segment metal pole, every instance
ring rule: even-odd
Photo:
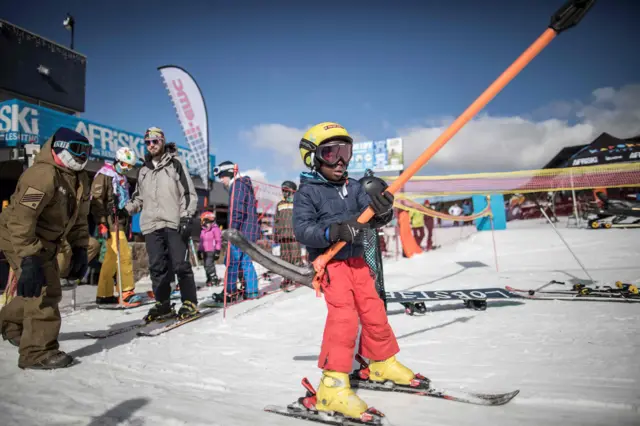
[[[580,220],[578,215],[577,202],[576,195],[573,182],[573,175],[571,169],[570,172],[570,178],[572,195],[574,211],[574,215],[576,220],[576,227],[580,227]]]
[[[489,217],[491,226],[494,254],[495,265],[496,267],[496,272],[499,272],[497,249],[495,238],[495,232],[493,218],[493,214],[491,208],[490,200],[490,196],[487,196],[487,202],[490,210],[490,214]]]
[[[579,259],[571,249],[567,242],[566,241],[559,232],[546,213],[543,208],[540,208],[541,211],[558,236],[563,242],[569,251],[580,266],[584,272],[591,281],[592,283],[596,283],[595,282]]]
[[[78,284],[79,280],[75,280],[73,281],[72,294],[72,308],[74,312],[76,309],[76,291]]]

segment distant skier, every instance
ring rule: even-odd
[[[135,153],[128,146],[117,149],[115,164],[107,163],[96,173],[91,189],[91,212],[97,225],[100,235],[107,238],[106,249],[99,277],[96,300],[96,304],[119,304],[118,298],[114,297],[114,276],[117,276],[117,259],[115,238],[119,239],[119,254],[120,260],[122,293],[120,297],[124,306],[135,307],[141,305],[141,297],[135,294],[132,257],[126,234],[129,223],[129,215],[124,208],[129,200],[129,184],[126,173],[135,167],[137,160]],[[119,235],[116,237],[114,209],[117,213]]]
[[[281,186],[283,198],[277,205],[274,221],[274,242],[280,245],[280,256],[282,260],[294,265],[300,265],[302,261],[301,247],[295,237],[293,227],[293,204],[294,194],[297,189],[297,185],[291,181],[284,181]],[[288,288],[292,283],[291,279],[284,278],[281,284],[281,288]]]
[[[205,211],[200,215],[201,225],[201,231],[198,251],[202,253],[207,282],[206,286],[215,286],[219,285],[219,280],[216,269],[216,262],[220,256],[221,244],[222,242],[221,231],[215,221],[216,217],[213,212]]]
[[[132,215],[141,211],[140,224],[141,231],[144,236],[149,262],[150,273],[156,302],[144,318],[147,322],[175,315],[170,300],[173,271],[177,275],[181,296],[182,304],[177,313],[178,317],[183,319],[197,314],[197,292],[192,267],[187,258],[188,250],[188,240],[191,235],[193,218],[197,207],[197,195],[191,178],[185,164],[178,156],[175,143],[166,143],[164,132],[156,127],[151,127],[145,133],[144,139],[147,149],[144,165],[139,169],[137,185],[131,199],[124,208]]]
[[[434,216],[424,215],[424,219],[425,225],[427,232],[427,237],[426,250],[429,251],[433,249],[433,238]],[[424,207],[427,208],[434,209],[431,205],[429,200],[424,200]]]
[[[357,180],[348,178],[347,168],[352,155],[353,140],[344,127],[336,123],[325,122],[314,126],[305,133],[299,145],[303,162],[312,172],[301,173],[301,185],[294,198],[293,220],[296,239],[307,248],[310,262],[314,260],[333,244],[340,241],[347,243],[328,264],[321,284],[328,312],[318,366],[323,372],[317,395],[316,410],[327,412],[337,412],[352,418],[360,418],[369,408],[350,387],[349,374],[352,370],[355,343],[358,337],[359,322],[362,326],[359,353],[370,360],[370,380],[378,382],[390,381],[407,386],[416,376],[413,372],[395,359],[399,349],[395,336],[388,322],[383,302],[377,293],[370,269],[363,258],[362,230],[369,227],[378,228],[392,220],[394,198],[388,191],[370,198]],[[369,205],[375,214],[368,224],[359,224],[356,219]]]
[[[258,222],[257,205],[252,182],[250,177],[239,175],[234,179],[234,170],[235,164],[229,161],[221,162],[214,170],[214,175],[220,179],[225,187],[229,190],[229,214],[228,218],[229,228],[237,229],[250,241],[256,243],[261,233],[260,226]],[[249,299],[258,297],[258,278],[254,267],[251,258],[235,245],[231,245],[229,263],[225,279],[225,286],[230,302],[234,298],[237,288],[237,283],[241,275],[245,283],[244,298]],[[213,295],[214,302],[224,303],[224,291]]]
[[[18,367],[25,369],[51,369],[67,367],[73,362],[73,357],[59,350],[58,337],[61,325],[61,318],[58,306],[62,295],[57,259],[57,254],[65,237],[71,247],[72,253],[68,278],[73,281],[84,277],[88,264],[87,250],[89,238],[87,217],[89,213],[90,184],[88,175],[84,170],[92,151],[92,146],[84,136],[72,130],[62,127],[44,144],[33,165],[24,171],[20,177],[10,203],[0,214],[0,247],[17,277],[17,296],[0,311],[0,326],[3,338],[19,348]]]
[[[409,212],[412,231],[412,233],[417,244],[421,246],[423,240],[425,235],[425,229],[424,214],[416,210],[412,210]]]

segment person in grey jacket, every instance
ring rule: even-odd
[[[187,257],[188,249],[188,242],[197,205],[197,195],[192,181],[185,164],[178,156],[175,144],[166,142],[164,132],[155,126],[146,131],[144,139],[147,149],[144,165],[140,168],[136,188],[129,203],[124,207],[132,215],[141,211],[140,220],[140,228],[144,237],[149,260],[151,279],[156,302],[144,319],[148,321],[161,320],[176,314],[170,304],[171,285],[173,270],[177,276],[181,294],[182,304],[177,314],[178,318],[184,319],[197,313],[197,297],[193,271]]]

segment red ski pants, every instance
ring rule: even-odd
[[[346,373],[352,372],[355,344],[358,336],[359,322],[362,326],[359,353],[364,357],[374,361],[384,360],[398,353],[399,347],[392,329],[388,322],[383,302],[375,289],[375,284],[368,266],[363,258],[352,258],[347,260],[331,261],[327,266],[322,285],[324,296],[328,310],[318,368]]]

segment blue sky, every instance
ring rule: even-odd
[[[60,25],[67,11],[76,18],[75,49],[88,56],[85,118],[139,133],[151,125],[164,128],[169,139],[186,144],[157,68],[161,65],[176,64],[191,72],[203,91],[209,114],[210,140],[219,161],[233,160],[243,169],[261,169],[273,181],[297,176],[301,168],[295,161],[298,139],[307,126],[323,121],[337,121],[364,139],[404,136],[406,153],[425,150],[448,117],[457,116],[546,28],[551,14],[564,2],[560,0],[514,1],[493,0],[427,1],[225,1],[108,1],[5,1],[0,15],[9,21],[67,46],[70,34]],[[477,158],[445,162],[447,157],[459,157],[474,143],[473,135],[451,141],[456,145],[424,173],[517,169],[553,156],[559,145],[572,143],[617,123],[590,121],[591,134],[574,126],[585,120],[585,110],[594,99],[593,90],[610,87],[619,100],[623,86],[639,83],[640,58],[631,40],[639,41],[640,2],[631,0],[599,1],[580,25],[557,38],[482,112],[492,117],[511,118],[519,116],[539,130],[539,122],[558,117],[575,135],[569,140],[538,145],[539,139],[517,141],[500,133],[488,136],[492,143],[514,141],[509,145],[488,145],[481,150],[536,151],[535,159],[494,162]],[[629,108],[623,101],[606,108]],[[622,132],[635,132],[633,123]]]

